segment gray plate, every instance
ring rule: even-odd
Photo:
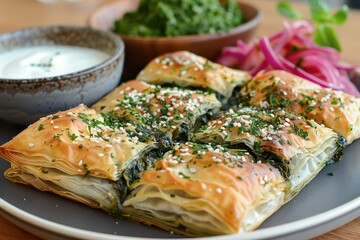
[[[342,161],[327,167],[307,186],[303,189],[297,197],[283,207],[271,217],[257,230],[252,233],[211,238],[206,239],[265,239],[274,238],[278,239],[307,238],[315,236],[331,230],[355,218],[360,216],[360,186],[359,182],[360,162],[360,141],[357,141],[347,148]],[[155,227],[141,225],[123,220],[116,220],[100,210],[92,209],[83,205],[46,192],[41,192],[30,187],[11,183],[1,176],[0,181],[0,213],[12,222],[41,237],[55,239],[133,239],[133,237],[142,238],[176,238],[181,237],[161,230]],[[9,140],[23,128],[0,121],[1,131],[0,144]],[[7,162],[0,159],[0,172],[2,173],[10,166]]]

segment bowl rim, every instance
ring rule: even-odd
[[[175,42],[179,41],[199,40],[217,38],[223,36],[230,36],[238,33],[243,32],[256,27],[261,21],[263,14],[262,10],[255,6],[246,2],[241,1],[237,1],[240,6],[245,6],[255,11],[255,15],[254,17],[239,25],[232,28],[228,32],[210,33],[198,34],[177,36],[173,37],[158,36],[156,37],[132,36],[117,33],[113,33],[110,28],[106,30],[100,28],[94,27],[93,20],[96,15],[101,12],[105,9],[110,8],[115,5],[121,4],[121,1],[116,1],[104,5],[94,10],[89,16],[87,20],[87,24],[90,28],[105,31],[111,32],[122,38],[137,41],[170,41]]]
[[[57,82],[66,81],[70,79],[75,78],[95,72],[96,72],[110,65],[119,58],[125,54],[125,44],[123,40],[117,35],[111,32],[105,31],[98,29],[94,29],[87,26],[65,25],[48,25],[44,26],[32,27],[23,28],[12,31],[7,32],[0,34],[0,39],[8,37],[12,39],[16,33],[21,32],[30,32],[38,30],[43,31],[48,31],[54,29],[64,29],[73,31],[77,31],[81,30],[86,31],[90,31],[95,33],[102,37],[106,37],[116,45],[115,52],[107,59],[92,67],[82,70],[66,74],[49,77],[41,77],[28,79],[24,78],[16,78],[8,79],[0,77],[0,84],[13,84],[17,85],[22,84],[33,84],[51,82]],[[43,44],[35,44],[29,46],[40,46]],[[9,49],[4,49],[4,51],[11,50]],[[68,46],[76,46],[75,44]]]

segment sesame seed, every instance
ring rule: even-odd
[[[27,145],[31,148],[35,146],[35,144],[34,143],[30,143]]]
[[[201,187],[204,191],[207,187],[205,183],[201,183]]]
[[[103,153],[99,153],[98,156],[100,157],[104,157],[104,154]]]
[[[277,77],[275,77],[274,80],[276,84],[280,83],[281,82],[281,78]]]
[[[332,112],[334,112],[334,108],[332,107],[331,107],[328,109]]]
[[[217,188],[216,191],[217,193],[221,194],[222,193],[222,189],[221,188]]]
[[[196,169],[192,167],[189,169],[191,173],[195,173],[196,171]]]

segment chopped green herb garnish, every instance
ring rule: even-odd
[[[69,131],[68,134],[68,135],[70,139],[74,141],[78,136],[76,134],[72,133],[71,135]]]
[[[309,125],[313,128],[317,128],[317,126],[314,121],[310,120],[306,119],[308,120],[306,120]]]
[[[315,106],[308,106],[305,110],[306,115],[307,114],[311,112],[311,111],[315,109]]]
[[[84,175],[84,176],[88,176],[90,174],[90,170],[89,172],[87,164],[83,164],[83,168],[85,172]]]
[[[306,140],[308,139],[308,132],[299,128],[295,123],[293,126],[295,134]]]
[[[60,143],[60,137],[64,134],[54,134],[54,139],[57,139]]]
[[[181,172],[179,172],[179,176],[181,176],[185,179],[190,179],[190,176],[188,176]]]

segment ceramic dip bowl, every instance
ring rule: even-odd
[[[37,49],[45,46],[50,48],[59,47],[71,48],[67,59],[62,58],[62,67],[68,68],[77,65],[85,59],[92,61],[92,65],[84,66],[80,69],[76,70],[53,76],[38,76],[36,77],[22,74],[20,78],[8,77],[0,76],[0,119],[10,122],[21,124],[29,124],[37,120],[41,117],[61,110],[65,110],[83,103],[88,106],[94,103],[118,85],[123,70],[124,56],[124,43],[119,37],[111,33],[84,27],[56,26],[48,26],[25,29],[0,35],[0,55],[6,53],[20,49],[29,48],[33,48]],[[27,63],[24,68],[23,57],[19,57],[23,65],[16,65],[11,67],[1,66],[0,71],[6,71],[16,75],[16,72],[20,72],[24,69],[33,67],[44,68],[46,73],[49,66],[52,66],[53,57],[48,58],[35,49],[36,58],[46,62]],[[86,55],[77,56],[72,49],[87,49],[107,56],[95,64],[92,58]],[[54,54],[63,57],[59,51]]]

